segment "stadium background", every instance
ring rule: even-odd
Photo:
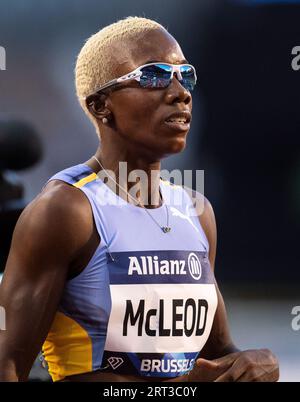
[[[216,275],[225,298],[234,339],[241,348],[269,347],[279,356],[281,367],[281,380],[300,381],[300,331],[292,331],[292,307],[300,304],[299,234],[300,210],[300,112],[300,71],[294,71],[291,66],[293,46],[300,46],[300,2],[294,1],[151,0],[113,0],[109,1],[85,0],[39,2],[35,0],[2,0],[0,10],[0,46],[6,47],[6,71],[0,71],[0,121],[18,120],[28,122],[38,134],[43,150],[40,162],[28,169],[15,172],[3,168],[0,172],[0,203],[0,269],[4,267],[10,236],[9,226],[17,214],[12,213],[20,201],[25,204],[34,198],[46,180],[55,172],[88,159],[97,147],[97,138],[92,127],[79,107],[74,90],[74,67],[76,55],[87,38],[103,26],[128,15],[138,15],[156,19],[167,27],[180,43],[187,58],[197,68],[198,86],[193,95],[194,106],[192,127],[185,152],[167,159],[163,164],[164,169],[205,169],[205,194],[214,207],[218,228],[218,249],[216,265]],[[47,378],[37,364],[32,372],[31,378]],[[7,198],[7,182],[20,189]],[[24,157],[20,150],[20,160]]]

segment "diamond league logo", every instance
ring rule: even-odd
[[[190,253],[188,257],[188,266],[190,274],[191,275],[193,279],[198,280],[201,278],[202,273],[202,269],[201,264],[198,257],[195,253]]]
[[[108,361],[113,370],[117,369],[120,365],[124,363],[124,360],[120,357],[111,357],[107,359],[109,360]]]

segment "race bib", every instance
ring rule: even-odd
[[[210,333],[217,304],[217,296],[213,275],[206,252],[192,251],[172,251],[163,251],[115,252],[108,254],[108,267],[110,279],[110,288],[112,303],[112,308],[109,320],[102,366],[113,372],[119,373],[153,377],[174,377],[182,375],[191,370],[198,354],[205,344]]]

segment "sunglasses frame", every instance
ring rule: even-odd
[[[100,92],[114,85],[133,79],[139,82],[142,75],[141,69],[149,66],[156,65],[161,64],[159,65],[164,65],[172,67],[170,82],[173,78],[175,72],[179,81],[182,81],[182,77],[181,73],[180,68],[184,66],[190,67],[194,71],[195,79],[195,85],[197,80],[196,70],[194,66],[190,64],[185,63],[179,65],[162,62],[153,62],[151,63],[145,64],[126,74],[118,78],[112,80],[108,82],[95,91],[91,94],[83,98],[85,100],[90,96]]]

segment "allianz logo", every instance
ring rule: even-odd
[[[188,257],[187,260],[183,259],[182,260],[174,259],[166,260],[168,259],[159,260],[159,256],[129,256],[129,262],[128,275],[187,275],[187,267],[189,273],[193,279],[198,280],[201,278],[202,272],[202,267],[200,261],[198,257],[195,253],[191,252]]]

